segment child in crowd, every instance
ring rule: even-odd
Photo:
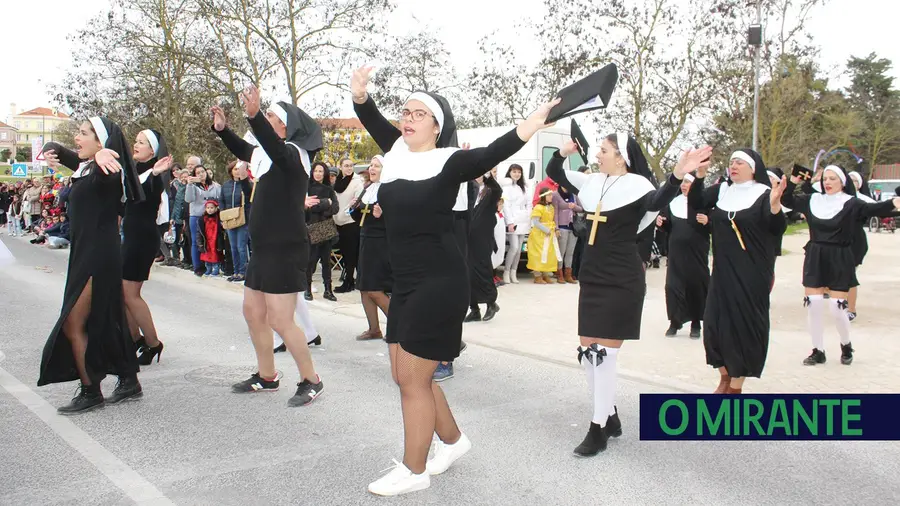
[[[23,208],[20,196],[16,194],[14,194],[9,208],[7,213],[8,215],[7,228],[8,234],[12,237],[23,235],[22,221],[23,217]]]
[[[558,245],[558,232],[555,219],[554,207],[552,202],[554,190],[548,187],[543,189],[540,194],[538,203],[532,209],[532,229],[528,237],[527,250],[527,268],[534,272],[534,284],[551,284],[550,273],[557,271],[559,258]]]
[[[205,212],[201,219],[201,223],[196,238],[200,255],[200,260],[205,263],[206,268],[205,275],[212,276],[220,276],[220,264],[223,260],[224,240],[224,233],[219,218],[219,212],[217,200],[207,200],[205,204]],[[201,271],[198,276],[204,275]]]

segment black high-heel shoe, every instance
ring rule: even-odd
[[[134,342],[135,352],[140,353],[141,349],[145,347],[146,345],[145,337],[142,334],[141,336],[138,340]]]
[[[152,363],[155,356],[158,364],[164,347],[164,343],[160,341],[157,347],[144,346],[140,351],[138,358],[138,363],[141,365],[148,365]]]

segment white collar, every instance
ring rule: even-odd
[[[834,217],[842,211],[846,202],[852,199],[853,197],[842,191],[832,195],[821,193],[813,194],[810,198],[810,211],[817,219],[827,220]]]
[[[85,174],[85,170],[90,163],[90,161],[86,161],[80,163],[76,171],[72,174],[71,178],[75,178],[76,179],[84,176]]]
[[[857,197],[867,203],[876,203],[876,201],[866,195],[861,193],[857,193]]]
[[[397,180],[420,181],[430,179],[436,176],[440,173],[447,161],[460,148],[437,148],[423,152],[411,152],[401,136],[394,144],[390,151],[385,154],[382,172],[380,180],[382,184],[388,184]],[[464,192],[462,184],[460,191]]]
[[[150,176],[152,172],[152,169],[149,169],[143,173],[139,175],[139,180],[141,184],[144,184]]]
[[[377,203],[378,195],[378,191],[381,185],[381,181],[371,184],[364,190],[364,194],[362,196],[361,203],[370,205]]]
[[[687,219],[688,215],[688,202],[686,197],[681,193],[679,193],[678,196],[673,199],[669,206],[672,216],[682,219]]]
[[[467,211],[468,209],[468,192],[467,183],[461,183],[457,196],[457,198],[452,209],[454,212]]]
[[[252,154],[250,164],[250,171],[256,181],[258,180],[270,170],[273,162],[265,151],[261,146],[256,146]],[[300,155],[301,163],[306,171],[308,176],[311,177],[311,166],[308,152],[291,142],[285,142],[286,145],[290,145],[297,149]]]
[[[608,212],[628,205],[642,198],[649,193],[655,190],[652,184],[644,177],[630,172],[620,176],[609,176],[603,173],[587,174],[587,178],[577,194],[583,205],[584,210],[589,213],[594,213],[602,197],[602,204],[601,213]],[[656,219],[658,212],[647,212],[641,221],[636,232],[641,231]]]
[[[757,201],[770,187],[751,179],[750,181],[738,184],[732,183],[724,183],[720,185],[718,199],[716,207],[726,212],[736,212],[744,210],[754,205]]]

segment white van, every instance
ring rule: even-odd
[[[880,200],[887,200],[896,197],[895,191],[900,185],[900,179],[873,179],[868,181],[868,184],[870,191],[877,200],[880,193]]]

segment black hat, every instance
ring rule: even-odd
[[[586,165],[589,163],[588,158],[588,148],[590,147],[586,138],[574,118],[571,120],[571,130],[570,134],[571,138],[576,144],[578,147],[578,152]]]
[[[800,177],[802,179],[806,181],[811,181],[814,172],[810,169],[798,164],[793,164],[792,176]]]
[[[545,123],[549,124],[568,116],[597,109],[606,108],[618,81],[619,75],[616,65],[611,63],[573,84],[559,91],[555,96],[561,98],[561,102],[552,108]]]

